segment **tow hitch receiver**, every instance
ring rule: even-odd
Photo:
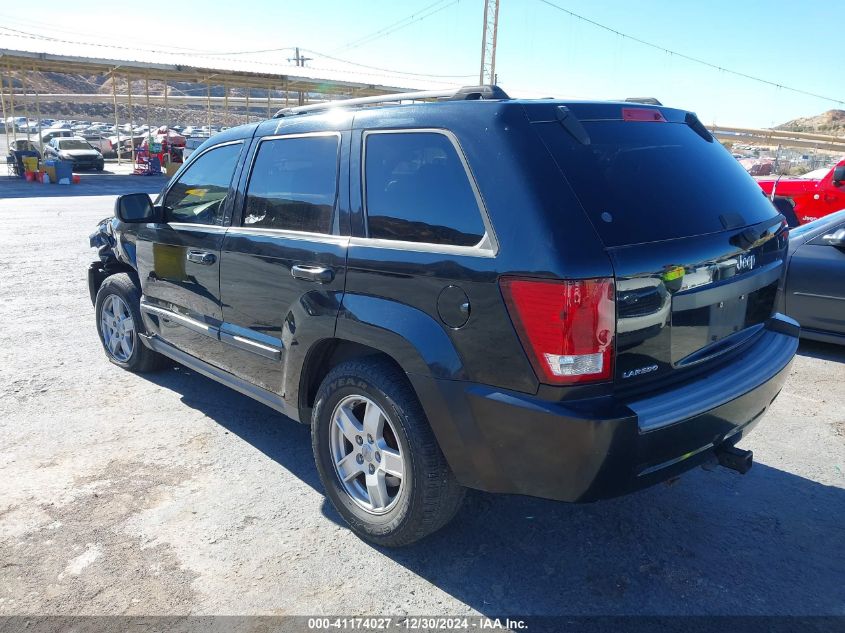
[[[753,452],[749,450],[745,450],[732,446],[720,446],[716,451],[719,464],[724,467],[734,470],[742,474],[746,474],[751,468],[753,464]]]

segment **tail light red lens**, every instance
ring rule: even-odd
[[[555,281],[508,278],[501,278],[500,283],[510,316],[541,382],[552,384],[571,384],[609,380],[613,374],[613,350],[615,331],[615,285],[611,278]]]

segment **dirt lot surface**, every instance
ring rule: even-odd
[[[756,466],[744,477],[723,469],[692,471],[672,486],[662,485],[622,499],[583,506],[473,493],[454,522],[434,536],[410,548],[394,551],[376,549],[349,533],[323,497],[310,452],[309,429],[199,375],[177,368],[142,378],[108,364],[97,339],[84,273],[94,254],[86,241],[97,220],[111,213],[114,195],[113,187],[156,189],[163,181],[118,176],[109,188],[64,188],[72,197],[23,197],[33,190],[0,180],[0,614],[632,614],[845,614],[845,348],[803,343],[785,389],[755,433],[743,445],[755,451]]]

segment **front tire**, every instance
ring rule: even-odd
[[[132,278],[124,272],[106,277],[96,295],[95,310],[98,333],[105,352],[109,360],[120,367],[138,373],[148,372],[163,368],[167,363],[166,358],[145,346],[139,338],[139,334],[144,332],[144,327],[140,312],[140,290]]]
[[[402,372],[387,360],[373,358],[346,362],[334,368],[325,378],[318,392],[312,416],[312,446],[319,474],[329,500],[356,534],[378,545],[393,547],[408,545],[439,529],[451,520],[460,507],[465,491],[456,481],[438,445],[415,393]]]

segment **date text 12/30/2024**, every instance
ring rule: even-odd
[[[490,618],[482,616],[472,617],[446,617],[404,616],[401,617],[316,617],[308,619],[308,629],[312,631],[353,630],[385,631],[396,630],[447,630],[458,631],[481,630],[527,630],[527,624],[524,620],[505,618]]]

